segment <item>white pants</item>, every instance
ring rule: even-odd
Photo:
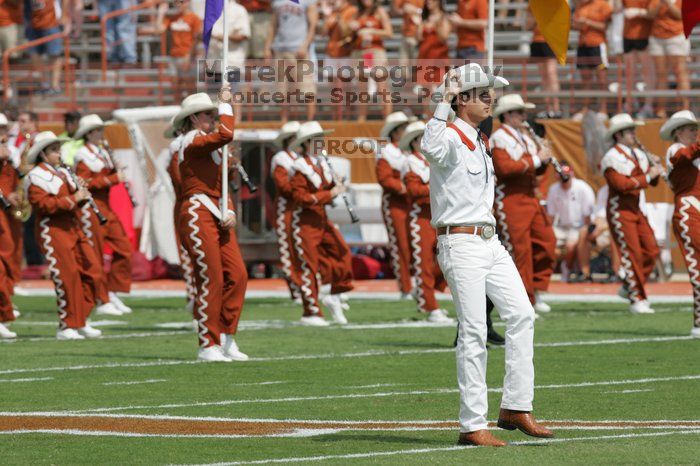
[[[471,432],[487,428],[488,399],[486,382],[487,352],[486,295],[492,300],[506,324],[505,374],[501,408],[522,411],[531,411],[534,394],[533,340],[535,314],[519,274],[511,257],[496,236],[487,241],[476,235],[462,234],[440,235],[438,242],[438,261],[451,290],[457,313],[459,325],[459,335],[456,355],[458,380],[460,395],[460,423],[462,432]]]

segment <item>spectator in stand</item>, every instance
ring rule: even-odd
[[[462,59],[469,61],[483,59],[485,55],[485,41],[486,31],[488,24],[488,0],[458,0],[457,12],[450,15],[450,21],[457,32],[458,39],[456,57]]]
[[[635,89],[637,77],[642,76],[645,89],[652,89],[654,80],[652,65],[648,52],[649,40],[651,32],[652,22],[649,16],[649,6],[652,0],[622,0],[624,20],[623,47],[624,51],[624,66],[627,88]],[[646,97],[644,105],[638,117],[647,118],[653,117],[653,102],[651,97]],[[634,110],[632,101],[627,101],[626,111],[631,114]],[[641,75],[638,71],[638,66],[641,66]]]
[[[448,40],[451,32],[451,24],[444,10],[443,0],[427,0],[421,16],[421,20],[415,33],[419,44],[418,60],[428,60],[424,65],[433,66],[439,66],[441,70],[445,70],[449,56]],[[429,69],[423,77],[421,84],[429,89],[431,94],[442,82],[442,73],[436,76]],[[429,111],[430,99],[425,99],[424,105],[426,115]]]
[[[690,53],[690,41],[685,38],[681,12],[682,0],[651,0],[649,7],[649,17],[653,20],[649,45],[649,53],[653,58],[655,65],[658,89],[663,90],[668,89],[668,77],[670,70],[675,73],[678,90],[683,91],[690,89],[689,79],[687,67],[687,60]],[[659,99],[659,110],[656,115],[661,118],[666,118],[665,99]],[[681,108],[689,109],[689,98],[685,95],[681,100]]]
[[[251,32],[249,15],[245,8],[235,0],[228,0],[227,13],[229,36],[227,68],[229,68],[228,77],[234,91],[238,89],[238,84],[242,81]],[[213,26],[208,53],[208,58],[220,59],[223,55],[223,16]],[[232,106],[234,110],[235,123],[239,123],[242,119],[241,104],[240,99],[233,99]]]
[[[174,0],[175,9],[171,14],[167,14],[158,26],[158,32],[161,34],[167,31],[169,35],[170,47],[169,54],[171,58],[171,71],[175,78],[175,93],[182,94],[181,99],[191,92],[186,83],[191,76],[193,70],[192,65],[194,64],[196,70],[196,45],[202,31],[202,19],[190,9],[190,0]]]
[[[402,39],[399,54],[401,60],[415,60],[419,52],[418,45],[420,42],[420,36],[416,36],[417,26],[420,24],[422,12],[425,5],[425,0],[393,0],[393,7],[395,11],[401,14],[403,18],[402,33]]]
[[[134,65],[137,63],[136,36],[136,16],[132,14],[125,14],[107,21],[106,34],[108,53],[108,60],[113,63],[117,63],[129,65]],[[136,0],[97,0],[100,18],[110,12],[131,7],[136,4]]]
[[[248,43],[248,57],[254,59],[260,59],[265,58],[266,45],[272,23],[272,7],[271,0],[241,0],[239,3],[245,8],[248,13],[251,34]]]
[[[58,137],[63,138],[67,138],[71,139],[61,145],[61,158],[64,163],[70,166],[74,166],[74,158],[76,153],[84,144],[83,138],[74,141],[73,137],[79,125],[79,122],[82,116],[80,112],[76,111],[70,111],[63,114],[65,131]]]
[[[369,68],[377,67],[386,73],[387,57],[383,39],[390,38],[393,34],[393,30],[388,12],[383,7],[379,5],[377,0],[358,0],[358,14],[349,25],[355,36],[353,57],[363,61],[365,73]],[[377,94],[382,105],[382,113],[385,118],[393,111],[393,105],[387,94],[387,79],[377,79]],[[365,121],[366,117],[368,104],[360,104],[358,108],[358,121]],[[360,93],[367,94],[367,79],[360,79]],[[378,69],[376,72],[379,76],[381,73]]]
[[[530,55],[533,61],[537,62],[542,80],[543,90],[546,92],[545,101],[547,117],[552,118],[561,118],[560,102],[559,97],[550,94],[560,92],[560,85],[558,75],[558,64],[557,59],[554,53],[546,42],[544,36],[531,13],[528,17],[528,29],[534,30],[530,48]]]
[[[347,0],[330,0],[332,1],[323,2],[321,7],[325,20],[323,26],[323,32],[328,37],[328,41],[326,49],[326,55],[331,58],[346,58],[351,56],[352,50],[352,32],[350,28],[350,23],[357,14],[358,9]]]
[[[276,65],[292,70],[284,75],[295,77],[293,83],[288,82],[284,79],[280,81],[281,89],[285,96],[285,102],[281,107],[281,118],[284,123],[288,120],[289,108],[292,103],[302,103],[306,105],[306,118],[309,122],[314,119],[316,106],[314,97],[316,90],[315,77],[303,72],[297,65],[299,60],[312,60],[316,57],[313,42],[318,21],[318,10],[315,0],[301,0],[297,3],[286,0],[273,0],[272,6],[273,10],[271,24],[265,46],[265,58],[274,58],[278,60]],[[293,92],[289,92],[290,84],[294,84],[297,88]]]
[[[70,10],[71,4],[70,0],[63,0],[62,8],[57,2],[46,1],[42,2],[26,2],[24,14],[26,23],[25,32],[27,41],[32,41],[65,31],[70,32],[71,25],[70,20]],[[29,49],[35,76],[42,76],[43,60],[44,55],[48,56],[51,68],[51,83],[42,82],[41,93],[56,94],[60,93],[60,86],[63,46],[62,39],[55,39],[45,43]]]
[[[22,0],[2,0],[0,3],[0,55],[5,51],[18,45],[20,31],[20,27],[23,21],[22,16]]]
[[[547,196],[547,211],[552,220],[560,259],[562,259],[561,268],[562,281],[568,281],[577,264],[584,280],[591,281],[590,260],[590,244],[588,238],[589,231],[595,207],[595,194],[593,190],[586,182],[575,177],[573,169],[567,163],[562,163],[562,173],[569,176],[566,180],[561,179],[556,183],[550,186]]]
[[[606,81],[606,69],[608,65],[606,39],[606,31],[613,12],[612,8],[607,0],[582,0],[574,14],[572,27],[580,31],[577,55],[577,67],[580,71],[584,91],[592,91],[594,81],[597,81],[599,90],[607,90]],[[599,112],[607,116],[607,102],[606,98],[599,98]],[[588,109],[590,99],[586,96],[583,108],[575,118],[581,118]]]

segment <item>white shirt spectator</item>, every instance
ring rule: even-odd
[[[571,179],[571,187],[567,190],[563,188],[562,183],[556,183],[550,186],[547,197],[547,210],[549,215],[554,218],[554,226],[565,228],[580,228],[584,226],[594,213],[596,202],[594,190],[585,181],[575,178]]]
[[[229,34],[239,34],[250,38],[251,34],[248,11],[241,5],[234,0],[228,0],[227,20],[228,22]],[[248,48],[248,40],[236,42],[229,41],[228,58],[228,66],[240,68],[244,67]],[[212,36],[208,52],[208,57],[213,58],[221,57],[223,52],[223,42],[215,39]],[[213,26],[212,35],[223,36],[223,14]]]

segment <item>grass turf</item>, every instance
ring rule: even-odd
[[[454,355],[451,349],[453,327],[391,328],[379,325],[419,320],[409,302],[353,301],[349,319],[364,328],[311,329],[290,325],[299,318],[299,309],[287,300],[259,299],[246,302],[243,326],[237,340],[241,349],[257,360],[235,364],[192,364],[196,351],[195,333],[161,325],[189,320],[178,299],[131,300],[135,314],[111,319],[116,325],[102,326],[106,339],[80,342],[54,342],[54,301],[48,298],[17,298],[24,315],[12,327],[21,335],[18,342],[0,345],[0,412],[95,411],[117,415],[165,415],[195,417],[367,421],[456,420],[458,407]],[[179,464],[267,460],[322,456],[323,464],[411,464],[497,461],[504,464],[696,464],[700,429],[644,429],[632,426],[611,430],[558,430],[557,437],[566,441],[542,445],[523,445],[500,449],[454,449],[457,431],[344,431],[307,437],[189,438],[133,438],[32,433],[0,435],[0,456],[3,464]],[[691,318],[687,305],[657,305],[657,315],[630,316],[624,304],[553,304],[554,311],[536,322],[536,415],[546,420],[700,420],[700,403],[697,394],[700,378],[699,341],[673,338],[688,335]],[[504,349],[494,348],[489,353],[488,384],[491,389],[502,386]],[[496,418],[501,393],[489,392],[489,418]],[[500,431],[496,434],[509,441],[529,441],[520,433]],[[373,456],[379,452],[395,452],[414,449],[422,452]],[[116,385],[112,383],[150,381],[144,384]]]

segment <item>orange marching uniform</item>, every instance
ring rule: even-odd
[[[234,117],[231,105],[222,102],[219,106],[220,123],[217,131],[206,133],[199,129],[191,129],[184,135],[181,148],[183,157],[179,167],[182,180],[182,203],[179,215],[181,237],[192,263],[196,295],[194,311],[198,324],[197,332],[200,346],[199,359],[223,361],[244,360],[248,357],[239,351],[233,337],[236,333],[243,308],[248,276],[238,243],[235,229],[226,229],[221,224],[222,219],[234,214],[232,200],[228,199],[228,212],[221,213],[222,179],[222,147],[231,142],[233,138]],[[206,93],[189,95],[183,102],[181,109],[174,123],[198,121],[197,117],[200,113],[213,112],[217,108]],[[207,359],[212,352],[220,352],[224,359]]]
[[[430,177],[430,168],[426,159],[420,151],[411,149],[410,144],[422,135],[426,124],[422,122],[416,122],[409,125],[404,136],[401,141],[401,147],[407,151],[412,150],[408,157],[408,169],[405,175],[404,180],[410,200],[409,218],[407,223],[410,235],[412,259],[411,264],[416,287],[415,294],[419,312],[428,314],[428,320],[433,322],[452,321],[446,317],[446,312],[440,309],[435,296],[435,290],[444,291],[447,285],[440,268],[436,260],[437,236],[436,230],[431,224],[430,191],[429,181]]]
[[[381,208],[387,232],[390,257],[394,275],[398,281],[399,289],[403,295],[409,294],[413,287],[410,268],[411,258],[411,253],[408,228],[408,214],[410,209],[408,197],[403,178],[407,168],[407,155],[396,144],[390,140],[377,154],[376,173],[377,180],[383,190]],[[402,112],[397,112],[390,114],[381,132],[382,138],[391,138],[396,130],[403,131],[403,127],[409,123],[409,118]]]
[[[673,218],[673,229],[678,242],[682,250],[693,291],[693,319],[692,336],[700,339],[700,143],[696,142],[698,123],[693,113],[689,111],[682,111],[674,114],[661,130],[662,139],[677,141],[667,150],[667,161],[668,176],[674,195],[675,208]],[[682,144],[675,135],[677,130],[683,131],[686,127],[692,127],[686,139],[691,145]]]
[[[325,271],[326,279],[330,284],[330,294],[324,300],[324,304],[328,307],[337,323],[343,324],[347,322],[343,313],[343,305],[340,295],[353,289],[352,260],[350,251],[338,228],[328,219],[325,206],[333,202],[333,190],[336,186],[329,166],[321,157],[303,152],[307,149],[303,146],[294,165],[295,174],[292,178],[292,194],[296,206],[292,218],[292,225],[294,244],[299,260],[301,272],[301,291],[304,310],[301,324],[313,326],[324,326],[329,324],[324,320],[319,301],[319,277],[322,268],[321,257],[325,260]],[[295,150],[301,143],[323,135],[323,131],[317,121],[302,124],[291,147]]]
[[[532,304],[536,303],[536,292],[548,290],[555,263],[556,240],[551,223],[537,195],[537,177],[545,172],[548,165],[542,163],[537,155],[541,149],[528,135],[506,124],[502,124],[493,134],[490,141],[493,152],[493,162],[498,183],[495,190],[495,211],[500,239],[513,257]]]
[[[631,304],[630,310],[634,313],[649,313],[653,312],[648,303],[645,285],[655,266],[659,251],[653,231],[646,217],[640,208],[640,194],[643,189],[658,184],[658,177],[652,179],[648,174],[650,167],[646,155],[639,149],[617,142],[605,155],[601,162],[601,169],[609,187],[609,193],[607,207],[607,216],[612,236],[620,254],[621,264],[625,273],[624,286]],[[606,139],[613,141],[616,134],[633,128],[637,125],[628,114],[615,115],[611,120]]]
[[[23,254],[23,229],[21,220],[15,218],[13,212],[16,210],[12,207],[8,210],[0,209],[0,235],[3,237],[0,245],[0,259],[4,264],[6,273],[12,283],[10,291],[13,295],[13,288],[21,279],[21,269]],[[19,183],[19,176],[15,162],[10,155],[8,159],[0,160],[0,191],[6,198],[17,190]],[[12,150],[7,146],[8,151]]]
[[[289,139],[293,139],[300,126],[297,121],[290,121],[281,128],[280,133],[276,140],[276,146],[283,148],[272,157],[270,170],[275,187],[275,212],[274,223],[283,273],[293,299],[301,299],[301,282],[299,270],[299,263],[297,258],[292,235],[292,217],[295,207],[293,198],[291,181],[294,174],[294,163],[299,157],[295,152],[287,148]]]
[[[85,336],[99,336],[100,332],[88,326],[87,319],[96,301],[96,291],[101,275],[101,264],[80,223],[81,208],[76,200],[77,187],[66,169],[56,168],[45,161],[40,161],[27,175],[27,195],[36,217],[36,232],[41,249],[47,261],[57,298],[59,322],[59,330],[57,335],[58,339],[81,339]],[[61,141],[50,132],[42,132],[35,137],[27,158],[29,165],[34,164],[39,152],[49,145]],[[56,160],[60,157],[60,146],[58,146]]]

